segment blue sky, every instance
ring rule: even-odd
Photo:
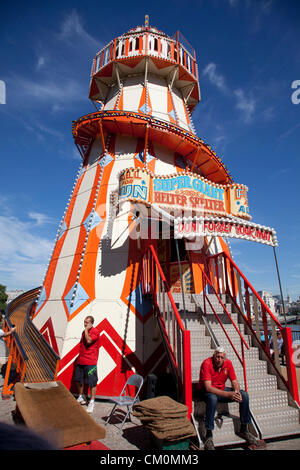
[[[144,14],[150,14],[150,24],[170,35],[179,29],[196,50],[202,99],[194,111],[193,119],[198,135],[214,149],[224,162],[235,180],[248,186],[249,208],[254,222],[273,227],[277,232],[279,243],[277,254],[284,295],[288,292],[295,298],[300,295],[299,216],[300,132],[300,105],[292,103],[292,82],[300,79],[299,2],[279,0],[241,0],[155,1],[102,2],[56,1],[45,3],[29,0],[25,2],[0,2],[0,80],[6,84],[6,104],[0,104],[1,174],[0,199],[0,282],[10,288],[30,289],[41,283],[58,228],[80,164],[79,154],[72,141],[71,121],[95,109],[88,99],[89,75],[94,54],[113,38],[144,22]],[[250,242],[231,240],[234,259],[257,289],[271,290],[276,295],[279,291],[272,248]]]

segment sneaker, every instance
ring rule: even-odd
[[[214,443],[213,444],[213,439],[210,437],[206,439],[204,443],[204,449],[207,450],[215,450]]]
[[[87,412],[89,413],[93,413],[94,409],[95,403],[94,401],[90,401],[88,406],[87,408]]]
[[[87,403],[85,398],[83,397],[85,396],[79,395],[77,399],[77,402],[82,405],[85,405]]]
[[[241,438],[245,440],[248,445],[256,445],[257,443],[257,439],[248,431],[244,431],[246,432],[241,432],[239,435]]]

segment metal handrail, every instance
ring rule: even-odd
[[[247,380],[245,359],[244,352],[244,345],[249,350],[251,346],[248,345],[236,324],[233,320],[226,307],[219,296],[214,287],[211,281],[206,274],[200,264],[198,264],[202,272],[202,276],[204,276],[209,284],[213,290],[218,300],[229,319],[237,332],[240,338],[241,342],[242,358],[240,356],[238,352],[232,342],[224,326],[214,308],[209,298],[205,292],[203,287],[203,294],[204,300],[206,297],[208,301],[212,310],[228,340],[243,368],[244,382],[246,392],[247,390]],[[204,312],[206,315],[205,302],[204,302]],[[203,285],[204,287],[204,282]]]
[[[7,329],[12,326],[11,318],[10,317],[18,306],[31,301],[27,309],[23,326],[23,333],[28,339],[28,340],[32,346],[32,341],[29,337],[26,328],[27,325],[31,327],[39,336],[43,344],[51,354],[56,363],[55,370],[50,373],[49,368],[39,351],[35,348],[38,357],[49,376],[55,376],[57,372],[57,365],[59,362],[59,357],[36,328],[31,321],[30,316],[33,305],[39,291],[39,288],[35,288],[21,294],[10,302],[7,306],[4,321],[4,328],[8,327]],[[20,370],[21,381],[24,380],[29,359],[23,347],[19,335],[15,332],[14,334],[7,337],[7,347],[10,349],[2,395],[7,396],[12,395],[13,391],[8,383],[9,375],[12,363],[16,363],[18,373]]]
[[[176,371],[177,378],[183,390],[184,398],[186,404],[188,408],[188,417],[192,412],[192,388],[191,365],[190,331],[186,330],[182,321],[161,266],[153,245],[149,245],[142,258],[142,286],[143,294],[152,294],[154,301],[157,318],[163,337],[167,349],[167,353],[172,362],[172,364]],[[173,313],[172,320],[172,329],[170,338],[170,330],[166,325],[165,310],[162,314],[158,298],[162,293],[163,311],[165,306],[165,295],[166,293]],[[181,343],[177,344],[178,334],[181,339]],[[159,290],[162,284],[163,290]]]
[[[295,364],[293,360],[293,353],[291,329],[289,328],[283,327],[273,314],[269,308],[230,256],[226,252],[222,252],[208,257],[216,262],[219,257],[224,257],[224,271],[226,275],[225,279],[226,283],[226,292],[231,298],[235,306],[239,310],[252,334],[256,339],[258,343],[263,350],[269,360],[283,383],[289,391],[294,399],[298,404],[300,403]],[[288,380],[285,379],[278,367],[272,359],[268,342],[267,319],[266,314],[268,314],[270,318],[277,327],[282,333],[284,342]],[[257,335],[252,326],[252,322],[248,289],[250,289],[257,300],[261,305],[263,325],[265,336],[265,346]],[[238,292],[235,291],[235,286],[236,278],[233,269],[235,269],[244,282],[246,302],[246,316],[243,312],[236,299]],[[227,276],[229,274],[226,261],[228,261],[232,269],[231,274],[232,293],[231,293]],[[217,282],[219,282],[218,278],[219,274],[217,269]]]
[[[250,283],[248,280],[229,255],[225,252],[220,253],[226,257],[232,266],[236,269],[247,285],[252,291],[253,293],[264,308],[278,327],[279,329],[283,329],[282,325],[280,323],[273,314],[272,312],[263,300],[259,295],[255,289]],[[214,255],[210,256],[210,258],[214,258],[220,255],[221,254],[216,254],[218,255]]]
[[[15,333],[7,337],[6,342],[8,347],[10,351],[6,366],[6,370],[5,374],[3,387],[2,392],[2,397],[6,398],[13,395],[12,385],[9,383],[9,379],[11,368],[12,363],[16,363],[17,365],[16,369],[17,373],[20,373],[20,381],[24,380],[26,370],[27,366],[28,358],[24,350],[20,341],[17,333]],[[3,330],[6,331],[6,327],[11,328],[12,324],[7,316],[4,320]]]
[[[248,349],[250,348],[240,331],[236,324],[230,315],[226,307],[220,298],[213,285],[208,277],[202,268],[200,264],[198,264],[203,274],[213,290],[219,302],[230,320],[236,330],[242,341],[247,348]],[[221,323],[220,318],[219,320],[218,316],[216,312],[215,315],[220,323]],[[208,299],[208,300],[212,308],[213,308],[209,298]],[[207,297],[206,293],[203,291],[206,297]]]

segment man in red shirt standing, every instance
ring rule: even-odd
[[[212,432],[214,428],[214,419],[216,408],[218,402],[226,403],[235,401],[239,403],[239,407],[241,424],[240,436],[249,444],[256,444],[256,439],[248,432],[248,426],[251,422],[251,416],[249,406],[249,398],[248,393],[240,389],[232,363],[226,356],[225,350],[219,346],[214,352],[213,356],[204,360],[201,366],[198,387],[200,400],[206,401],[206,412],[205,421],[206,433],[204,445],[206,450],[214,450],[213,437]],[[228,378],[231,382],[232,388],[224,387]]]
[[[79,355],[77,361],[74,378],[75,382],[77,382],[79,396],[77,400],[80,404],[86,404],[86,400],[83,394],[83,383],[90,387],[91,397],[87,410],[88,413],[92,413],[94,409],[96,390],[96,386],[98,381],[97,370],[97,366],[100,344],[100,333],[98,329],[93,327],[94,319],[92,316],[87,316],[84,321],[84,326],[85,328],[82,334],[79,350]]]

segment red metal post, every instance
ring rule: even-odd
[[[265,341],[265,349],[269,356],[270,356],[270,351],[268,333],[268,326],[267,321],[266,312],[263,306],[262,307],[262,320],[264,333]]]
[[[202,273],[202,282],[203,290],[202,288],[203,296],[203,309],[205,317],[206,315],[206,308],[205,293],[205,288],[204,281],[205,283],[203,271]]]
[[[251,314],[250,297],[248,287],[248,286],[244,281],[245,294],[246,308],[247,318],[250,324],[251,325],[252,325]]]
[[[246,393],[248,391],[247,384],[246,368],[245,357],[244,348],[244,344],[241,338],[241,344],[242,358],[243,366],[244,382],[245,389]]]
[[[224,255],[224,253],[222,253],[223,258],[224,262],[224,275],[226,287],[226,294],[230,294],[230,291],[228,277],[228,270],[227,259]]]
[[[8,358],[6,369],[6,371],[4,381],[2,392],[2,397],[3,399],[8,398],[13,393],[10,389],[8,383],[11,368],[12,360],[12,355],[10,354]]]
[[[286,327],[281,329],[284,342],[285,353],[286,359],[286,366],[288,383],[290,392],[296,402],[300,405],[299,397],[299,393],[297,381],[296,367],[295,366],[292,336],[291,329],[290,327]]]
[[[234,269],[232,265],[230,265],[231,277],[232,293],[233,298],[236,300],[236,296],[235,281]]]
[[[215,271],[217,283],[218,293],[220,293],[220,289],[219,276],[218,261],[216,257],[215,260]]]
[[[192,411],[192,383],[191,360],[191,348],[190,335],[190,331],[186,330],[183,335],[184,363],[184,390],[185,402],[188,408],[188,418],[190,418]]]
[[[179,65],[180,61],[180,57],[178,56],[180,56],[179,51],[179,31],[177,31],[177,46],[176,44],[177,50],[177,62]]]

